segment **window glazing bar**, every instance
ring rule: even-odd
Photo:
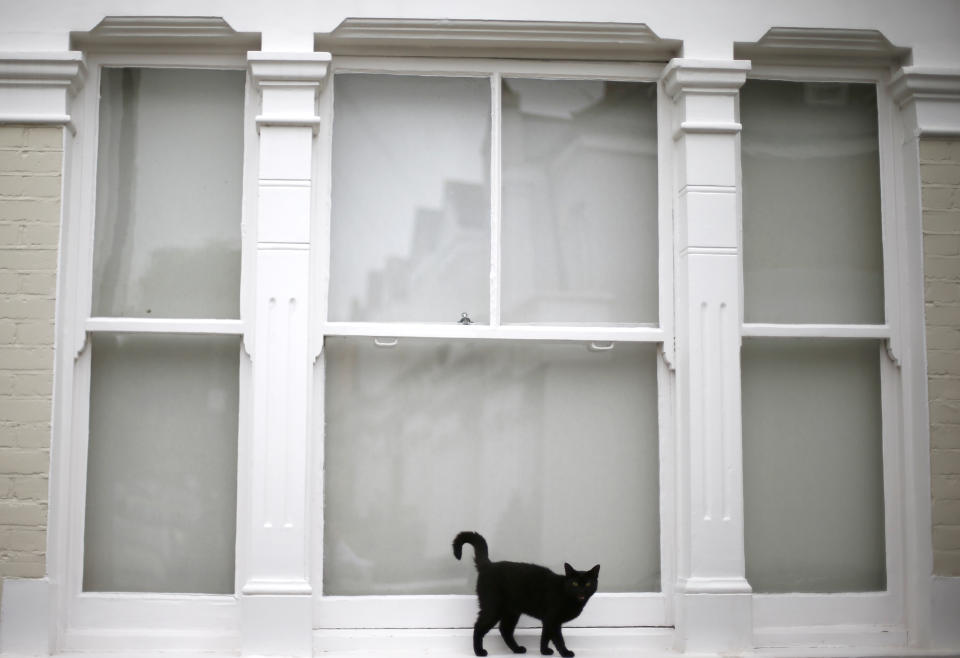
[[[891,337],[891,330],[888,325],[856,324],[808,324],[804,323],[794,324],[744,323],[742,327],[742,336],[747,337],[783,337],[806,338],[847,338],[886,339]]]
[[[93,317],[86,320],[85,327],[86,332],[152,333],[213,334],[238,335],[244,333],[245,323],[238,319],[180,319],[158,318]]]
[[[501,229],[502,207],[502,106],[501,94],[502,79],[500,74],[495,73],[490,77],[491,89],[491,147],[490,170],[490,232],[491,246],[490,269],[490,326],[499,328],[501,320]]]
[[[603,342],[663,342],[665,334],[663,328],[652,326],[550,326],[528,325],[503,325],[495,327],[486,325],[437,324],[415,323],[368,323],[330,322],[323,325],[322,334],[328,336],[360,336],[402,338],[437,338],[557,340]]]

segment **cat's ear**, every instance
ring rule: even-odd
[[[589,573],[593,578],[597,578],[599,573],[600,568],[600,564],[596,564],[589,572]]]
[[[576,575],[577,573],[575,569],[568,563],[564,563],[565,573],[567,577],[572,577]]]

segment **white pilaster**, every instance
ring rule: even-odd
[[[739,188],[739,124],[737,120],[737,96],[749,68],[749,62],[676,59],[667,64],[662,80],[666,94],[674,101],[674,147],[677,242],[676,265],[679,292],[676,311],[678,411],[678,536],[680,543],[677,590],[678,648],[687,651],[727,652],[749,648],[751,644],[751,590],[745,578],[744,555],[740,383]]]
[[[898,70],[890,77],[889,92],[900,110],[901,123],[895,125],[900,148],[896,161],[898,181],[902,181],[897,210],[903,217],[899,224],[900,268],[898,280],[889,284],[901,286],[900,324],[903,333],[901,367],[904,396],[904,433],[911,439],[902,442],[903,478],[904,529],[906,618],[909,645],[913,647],[956,648],[960,643],[956,615],[948,611],[960,610],[960,578],[930,578],[933,572],[930,447],[925,331],[911,320],[925,314],[924,297],[915,293],[924,287],[922,199],[921,195],[920,138],[960,138],[960,69],[948,70],[909,66]]]
[[[62,600],[57,594],[63,590],[66,579],[66,533],[63,529],[69,516],[68,510],[75,495],[70,497],[68,460],[64,457],[65,449],[52,438],[47,545],[47,578],[5,578],[3,584],[2,609],[0,613],[0,655],[47,655],[54,652],[64,623]],[[0,53],[0,123],[33,126],[66,126],[71,132],[75,132],[71,114],[73,97],[84,83],[86,70],[83,54],[75,51],[57,52],[22,52]],[[61,393],[65,378],[63,362],[57,361],[54,400]],[[68,155],[71,140],[67,139],[63,148]],[[63,301],[58,294],[59,315],[62,311]],[[60,268],[64,267],[65,257],[61,254]],[[72,367],[72,356],[68,351],[67,359]],[[64,201],[63,217],[69,212]],[[54,416],[53,423],[57,427],[60,420]],[[68,231],[65,221],[60,231]],[[63,177],[68,178],[69,172],[64,170]]]
[[[312,654],[311,603],[312,588],[309,581],[308,440],[311,357],[308,348],[308,295],[313,146],[317,123],[316,97],[328,74],[329,53],[293,53],[275,54],[251,52],[249,56],[251,75],[261,96],[261,113],[256,118],[259,136],[258,206],[256,237],[256,286],[254,332],[249,347],[252,359],[254,416],[251,461],[247,466],[251,484],[248,529],[249,544],[241,589],[242,650],[245,655],[307,656]]]

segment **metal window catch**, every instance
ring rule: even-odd
[[[609,351],[613,349],[615,344],[613,341],[591,341],[587,347],[589,351],[594,352],[602,352]]]
[[[461,324],[466,325],[473,324],[472,320],[469,316],[467,312],[463,312],[459,321],[457,321]]]
[[[374,337],[373,341],[376,347],[387,348],[397,346],[399,339],[395,337],[390,338],[378,337]]]

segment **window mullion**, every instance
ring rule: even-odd
[[[490,76],[491,90],[491,126],[490,193],[491,248],[490,269],[490,327],[499,327],[501,322],[501,235],[502,203],[502,122],[501,92],[502,86],[501,73],[494,73]]]

